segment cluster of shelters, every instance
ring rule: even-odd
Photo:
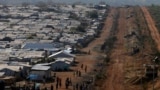
[[[45,76],[45,79],[50,78],[51,78],[51,71],[66,71],[71,69],[69,67],[73,65],[75,61],[75,55],[69,53],[64,51],[60,51],[55,53],[54,53],[47,58],[50,59],[55,59],[51,62],[47,63],[39,63],[32,65],[30,65],[26,62],[10,61],[12,60],[8,61],[5,61],[1,62],[0,67],[0,79],[7,78],[5,77],[9,77],[11,78],[16,77],[16,79],[26,78],[26,79],[28,78],[32,80],[43,80]]]
[[[75,49],[75,46],[79,45],[83,47],[92,40],[94,39],[97,34],[100,30],[99,25],[100,25],[104,15],[106,12],[106,8],[100,9],[100,10],[94,7],[90,7],[86,5],[74,5],[76,6],[60,4],[61,5],[55,5],[49,6],[44,9],[44,8],[32,5],[25,6],[6,6],[0,5],[0,12],[4,12],[0,14],[0,80],[7,79],[16,79],[28,78],[32,80],[42,80],[51,77],[51,71],[59,71],[70,70],[69,67],[73,65],[75,61],[75,55],[71,54]],[[95,17],[86,16],[93,12],[97,12],[96,13]]]

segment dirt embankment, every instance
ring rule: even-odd
[[[111,51],[110,62],[108,68],[107,66],[106,74],[107,78],[102,86],[99,90],[142,90],[147,87],[145,85],[141,83],[136,85],[132,83],[140,79],[139,78],[139,77],[143,77],[144,73],[144,69],[143,64],[150,64],[151,56],[148,54],[152,53],[152,49],[149,41],[144,41],[150,38],[150,34],[148,33],[148,29],[143,16],[141,10],[134,7],[129,7],[131,8],[119,8],[119,16],[117,30],[118,31],[116,35],[117,39],[117,41],[115,42],[113,50]],[[140,16],[138,13],[136,16],[136,12],[137,12],[141,13]],[[135,51],[134,52],[134,48],[139,48]],[[135,79],[134,81],[130,82],[128,82],[132,80]],[[139,20],[138,23],[137,25],[137,20]]]
[[[160,35],[155,25],[155,23],[152,18],[146,7],[141,7],[142,10],[146,19],[149,29],[151,33],[151,35],[155,42],[159,51],[160,51]]]
[[[126,30],[126,11],[124,9],[120,9],[120,14],[119,12],[120,16],[118,22],[118,27],[117,42],[115,43],[113,51],[110,53],[112,53],[110,59],[111,57],[111,61],[109,67],[107,69],[107,78],[104,84],[101,89],[102,90],[124,90],[125,85],[124,85],[123,81],[124,83],[124,68],[123,70],[124,64],[124,58],[122,54],[125,52],[123,52],[124,50],[124,46],[123,48],[124,44],[123,46],[124,41],[123,39],[125,28]]]
[[[145,18],[150,31],[150,33],[152,37],[152,38],[154,41],[157,47],[158,51],[160,51],[160,35],[158,30],[155,25],[155,23],[152,17],[151,16],[151,15],[146,7],[141,7],[142,12],[143,10],[144,16]],[[153,90],[154,87],[154,90],[160,90],[160,79],[158,78],[157,78],[153,81],[155,82],[150,82],[146,85],[148,85],[146,90]]]
[[[82,51],[88,52],[89,51],[92,53],[89,55],[77,56],[76,58],[79,63],[79,67],[76,69],[79,69],[80,65],[83,64],[89,66],[89,71],[93,71],[93,70],[95,67],[95,65],[98,61],[96,57],[100,55],[102,55],[102,53],[100,53],[94,50],[94,48],[103,44],[108,36],[109,36],[110,33],[109,33],[113,23],[113,17],[112,17],[115,13],[116,12],[114,8],[111,8],[107,18],[106,19],[104,27],[99,37],[100,38],[97,38],[93,41],[91,43],[90,42],[88,46],[82,49]]]
[[[82,64],[85,65],[89,66],[88,67],[88,73],[93,72],[93,69],[97,69],[96,66],[96,64],[100,63],[102,61],[98,60],[97,61],[97,57],[102,55],[106,55],[104,53],[96,52],[98,51],[94,50],[95,47],[100,46],[105,42],[106,38],[110,36],[110,31],[112,27],[114,18],[113,15],[114,17],[116,13],[116,9],[115,8],[111,8],[110,11],[110,12],[107,17],[105,23],[104,27],[99,37],[100,38],[97,38],[93,41],[91,43],[90,42],[88,46],[82,49],[82,51],[88,52],[89,50],[91,53],[90,55],[86,55],[78,56],[76,58],[79,63],[77,68],[76,66],[77,71],[78,69],[79,71]],[[85,74],[84,72],[83,74]]]

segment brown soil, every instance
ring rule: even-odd
[[[141,7],[142,10],[146,19],[149,29],[151,33],[151,35],[155,42],[159,51],[160,51],[160,36],[158,31],[155,25],[155,23],[152,18],[146,7]]]
[[[118,30],[119,28],[124,29],[122,30],[121,31],[119,30],[117,37],[118,40],[117,41],[115,44],[111,57],[111,64],[108,68],[107,71],[108,69],[107,79],[104,86],[102,90],[124,90],[124,85],[123,80],[124,82],[123,67],[124,64],[123,63],[124,58],[122,54],[123,54],[123,47],[124,39],[123,41],[124,31],[123,30],[127,30],[126,29],[126,25],[125,10],[121,9],[120,8],[120,12],[119,23],[118,23],[119,25]]]
[[[160,51],[160,35],[157,28],[156,29],[155,23],[152,17],[151,16],[151,15],[146,7],[141,7],[141,8],[143,12],[147,23],[152,37],[155,42],[157,46],[158,51]],[[157,78],[153,81],[155,82],[149,82],[148,85],[148,89],[145,90],[153,90],[153,86],[154,88],[154,90],[160,90],[160,79],[158,78]]]
[[[121,8],[119,9],[120,13],[119,12],[120,16],[118,20],[118,26],[117,40],[115,43],[114,48],[111,53],[111,60],[108,67],[107,66],[106,74],[107,78],[102,86],[100,86],[98,90],[142,90],[148,87],[143,84],[143,83],[135,85],[133,84],[132,83],[136,81],[139,77],[143,77],[144,75],[144,69],[143,64],[148,64],[152,63],[150,61],[152,57],[150,55],[152,52],[152,46],[149,44],[152,44],[148,41],[144,41],[144,45],[146,46],[142,47],[143,45],[140,45],[136,44],[138,40],[137,39],[136,37],[131,38],[124,38],[124,36],[134,31],[135,32],[139,32],[136,23],[136,18],[134,15],[128,19],[125,18],[129,15],[130,15],[131,12],[137,12],[141,13],[141,11],[134,7],[130,7],[132,8]],[[136,17],[138,17],[140,21],[139,22],[141,28],[141,32],[140,35],[145,35],[148,37],[150,37],[145,21],[145,20],[142,14],[141,14]],[[131,55],[129,54],[131,49],[135,46],[136,46],[140,47],[140,51],[139,53],[135,55]],[[125,45],[128,44],[128,46]],[[132,82],[129,82],[130,81]]]
[[[120,17],[118,21],[119,27],[118,25],[118,30],[117,39],[118,39],[116,43],[115,44],[114,48],[111,55],[111,60],[110,65],[107,70],[107,77],[108,77],[106,81],[105,82],[105,83],[102,88],[102,90],[124,90],[125,84],[123,83],[124,81],[124,62],[125,58],[123,54],[125,53],[124,50],[125,50],[123,46],[124,46],[124,38],[123,40],[124,35],[124,31],[126,31],[127,24],[126,17],[126,10],[124,9],[120,9]]]

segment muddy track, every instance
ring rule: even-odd
[[[143,12],[148,25],[149,29],[151,33],[151,35],[155,42],[159,51],[160,51],[160,35],[157,28],[156,29],[155,23],[152,18],[149,12],[146,7],[141,7],[141,8]]]

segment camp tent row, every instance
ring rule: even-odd
[[[41,80],[45,78],[50,78],[51,76],[51,71],[60,71],[69,70],[69,68],[74,62],[75,56],[71,54],[64,51],[60,51],[58,52],[53,54],[48,57],[50,58],[54,58],[55,60],[54,62],[46,63],[42,63],[36,64],[32,66],[24,63],[16,62],[1,62],[0,65],[0,78],[3,79],[3,78],[12,76],[16,78],[21,77],[27,78],[27,77],[33,80],[38,79],[36,80]]]
[[[49,56],[49,58],[54,58],[55,60],[54,62],[46,63],[37,64],[33,66],[32,66],[30,74],[28,78],[31,80],[43,80],[51,77],[51,71],[65,71],[69,70],[69,68],[75,61],[75,56],[71,54],[64,51],[60,51],[60,52],[55,53]]]

